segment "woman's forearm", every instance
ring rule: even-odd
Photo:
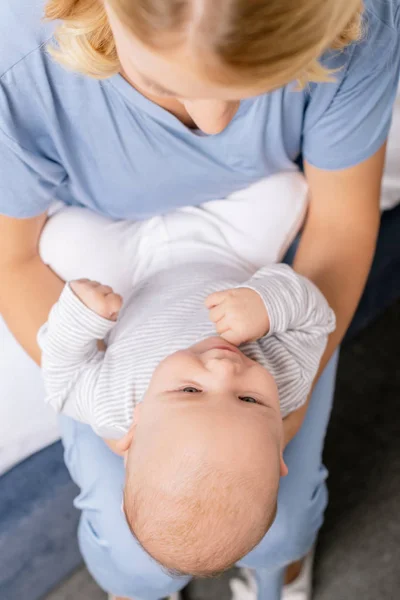
[[[39,329],[46,321],[51,308],[60,296],[64,283],[41,261],[40,256],[36,255],[27,260],[3,262],[0,265],[0,313],[14,336],[36,363],[40,364],[40,350],[37,343],[36,338]]]
[[[315,255],[313,251],[318,248],[314,245],[316,239],[312,232],[306,228],[293,266],[297,271],[311,279],[324,294],[336,315],[336,329],[329,337],[326,349],[322,357],[315,381],[316,382],[345,335],[356,309],[364,288],[372,262],[379,226],[379,212],[371,223],[369,231],[365,233],[353,231],[351,248],[342,242],[342,246],[336,250],[333,257],[323,254],[323,245],[321,240],[320,253]],[[284,433],[285,445],[291,441],[301,426],[309,404],[305,405],[287,417],[284,422]],[[322,256],[327,260],[313,260],[312,256]]]
[[[364,289],[371,266],[375,250],[380,220],[379,200],[385,153],[385,144],[376,154],[363,163],[349,169],[339,172],[322,171],[306,163],[305,168],[310,188],[310,203],[308,216],[293,266],[295,270],[312,280],[325,296],[336,315],[336,330],[330,336],[315,381],[317,380],[343,338],[353,317]],[[302,424],[307,408],[307,404],[298,411],[289,415],[284,424],[286,443],[292,439]]]
[[[318,375],[322,372],[335,350],[341,342],[350,324],[356,310],[366,283],[373,259],[379,227],[379,211],[377,210],[366,230],[352,230],[351,234],[345,235],[337,234],[335,243],[331,250],[323,236],[318,240],[318,233],[306,228],[293,265],[295,270],[311,279],[323,293],[336,315],[336,328],[329,338],[326,350],[321,360]]]

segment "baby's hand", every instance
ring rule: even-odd
[[[82,279],[70,282],[70,286],[75,295],[82,301],[85,306],[102,317],[114,321],[116,321],[123,302],[122,297],[114,292],[110,286],[103,285],[97,282],[86,279]]]
[[[206,300],[206,306],[209,310],[209,314],[211,321],[215,323],[217,332],[223,339],[237,346],[246,342],[256,340],[262,337],[268,333],[270,327],[269,316],[263,301],[258,293],[248,288],[235,288],[211,294]]]

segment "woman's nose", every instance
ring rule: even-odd
[[[234,117],[240,105],[239,101],[232,102],[212,100],[182,100],[184,107],[199,129],[205,133],[210,135],[219,133],[225,129]]]

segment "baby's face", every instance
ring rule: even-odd
[[[138,407],[133,444],[128,456],[125,495],[125,510],[135,534],[150,554],[167,567],[199,574],[219,571],[240,559],[258,543],[271,524],[275,516],[280,475],[286,474],[282,456],[282,423],[276,385],[270,373],[235,347],[218,337],[213,337],[168,357],[156,369],[143,402]]]
[[[224,434],[219,425],[218,436],[227,449],[230,445],[224,442],[224,436],[230,437],[233,432],[240,438],[240,443],[245,443],[252,462],[263,454],[271,461],[271,443],[275,454],[280,454],[282,439],[282,426],[277,387],[271,374],[263,367],[243,354],[238,348],[218,337],[211,337],[187,349],[172,354],[159,364],[154,373],[141,408],[142,416],[141,421],[146,423],[146,427],[167,428],[170,436],[174,436],[174,431],[183,427],[193,431],[193,436],[198,435],[202,424],[210,433],[218,422],[223,424]]]
[[[245,355],[236,347],[219,337],[211,337],[189,348],[172,354],[159,364],[154,373],[146,397],[146,402],[166,402],[170,404],[177,402],[194,402],[209,405],[216,401],[231,411],[237,410],[245,412],[252,408],[260,414],[264,408],[279,414],[278,392],[274,379],[265,368]]]

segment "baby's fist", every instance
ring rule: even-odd
[[[123,302],[122,297],[114,292],[110,286],[103,285],[97,282],[86,279],[82,279],[70,282],[70,286],[75,295],[82,301],[85,306],[100,316],[109,320],[116,321]]]
[[[235,288],[211,294],[206,300],[206,306],[209,310],[209,314],[211,321],[215,323],[217,332],[225,340],[237,346],[246,342],[257,340],[267,334],[270,328],[270,324],[267,310],[262,299],[257,292],[248,288]]]

